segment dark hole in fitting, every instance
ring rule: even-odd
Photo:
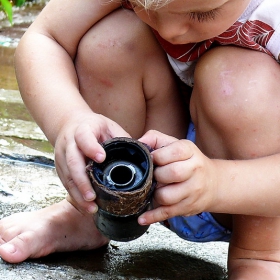
[[[130,183],[131,183],[134,178],[135,171],[133,167],[122,164],[120,165],[114,166],[110,171],[109,176],[112,182],[116,185],[121,187],[122,186],[126,186]]]

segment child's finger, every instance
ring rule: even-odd
[[[85,202],[86,203],[81,193],[75,184],[66,165],[61,165],[56,162],[56,169],[61,181],[63,184],[68,193],[71,197],[76,203],[80,207],[76,207],[82,210],[82,212],[87,211],[86,208]]]
[[[188,187],[184,187],[181,183],[176,183],[178,184],[171,184],[164,186],[160,188],[156,188],[155,192],[154,193],[154,199],[158,205],[165,205],[163,206],[173,205],[178,203],[183,200],[188,198],[190,194],[189,192],[189,188]]]
[[[163,166],[171,163],[180,162],[190,159],[194,154],[194,144],[191,142],[187,140],[180,140],[173,142],[165,146],[160,149],[153,151],[153,160],[155,164],[159,166]]]
[[[153,130],[149,130],[151,131],[146,132],[142,137],[138,139],[141,142],[145,143],[152,148],[155,149],[155,150],[167,145],[177,140],[176,138],[166,135],[158,131]]]
[[[168,164],[163,166],[159,166],[155,168],[154,173],[154,177],[156,181],[160,184],[164,184],[164,185],[183,182],[189,179],[192,173],[191,174],[193,166],[187,159],[186,161],[179,161]]]
[[[96,195],[92,187],[89,179],[86,173],[86,166],[85,159],[79,148],[76,145],[74,141],[70,147],[69,145],[65,155],[66,159],[66,164],[69,171],[69,176],[68,180],[69,182],[73,181],[71,184],[73,185],[72,192],[74,192],[74,188],[76,187],[78,189],[82,196],[85,201],[93,201],[96,197]],[[67,184],[70,185],[70,183]]]
[[[84,155],[99,163],[104,161],[106,156],[105,152],[103,148],[97,140],[98,139],[91,130],[90,126],[87,124],[83,124],[85,125],[80,125],[77,129],[74,136],[76,145],[81,150]]]
[[[174,207],[166,206],[161,206],[157,208],[146,212],[141,215],[138,219],[138,223],[141,225],[149,225],[154,223],[163,221],[175,216],[176,216],[176,213],[174,211]]]

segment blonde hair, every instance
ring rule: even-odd
[[[130,0],[129,2],[138,6],[142,7],[146,10],[149,9],[151,10],[155,10],[165,6],[174,0]]]

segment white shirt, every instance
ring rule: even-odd
[[[228,30],[216,37],[202,42],[180,45],[173,45],[161,38],[157,32],[155,31],[157,38],[166,52],[171,65],[182,81],[190,86],[193,86],[193,77],[194,69],[197,59],[207,50],[214,45],[235,45],[260,51],[272,56],[279,62],[280,46],[280,0],[251,0],[251,1],[241,16]]]

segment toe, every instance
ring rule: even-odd
[[[11,243],[6,243],[0,246],[0,255],[2,259],[8,262],[13,263],[20,262],[20,258],[16,257],[16,250],[17,252],[15,245]]]
[[[33,257],[34,252],[38,252],[35,254],[39,254],[36,247],[36,243],[32,242],[33,238],[32,237],[34,235],[33,232],[28,231],[17,236],[8,242],[1,245],[0,248],[0,255],[2,259],[10,263],[18,263],[23,261],[29,258],[29,257]]]

